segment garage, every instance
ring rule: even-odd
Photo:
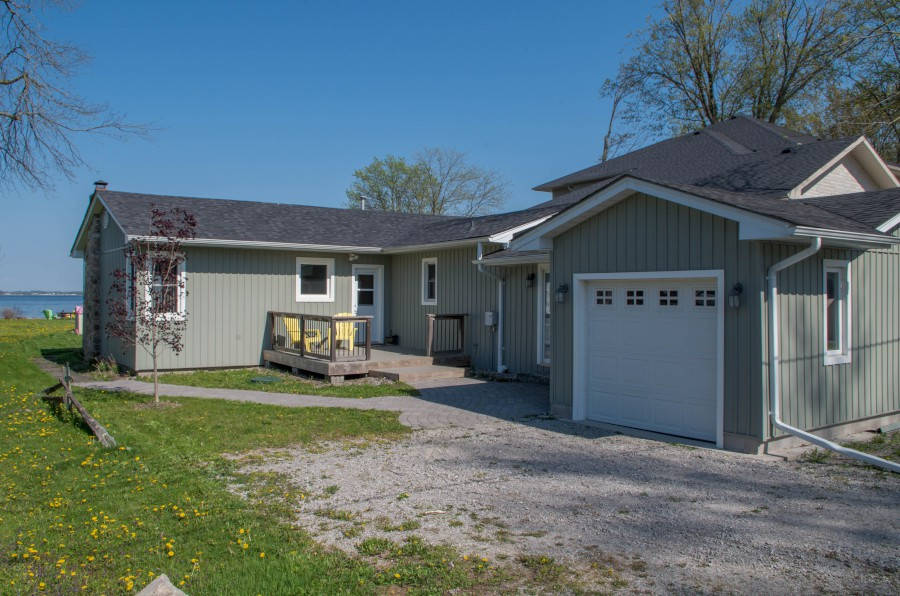
[[[582,418],[707,441],[720,442],[720,346],[722,302],[718,279],[714,277],[682,277],[644,278],[630,276],[582,280],[576,327],[582,330],[574,348],[581,366],[575,365],[582,384]]]

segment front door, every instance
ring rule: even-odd
[[[371,338],[373,343],[383,343],[383,304],[382,275],[383,269],[379,267],[360,265],[353,265],[353,314],[373,317],[372,322]],[[364,342],[364,337],[359,339]]]

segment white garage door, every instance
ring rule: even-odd
[[[706,279],[599,281],[588,283],[587,296],[585,363],[586,367],[586,418],[692,438],[715,441],[717,430],[717,314],[721,297],[717,295],[715,280]]]

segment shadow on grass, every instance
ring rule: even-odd
[[[49,411],[62,423],[71,425],[72,427],[89,436],[93,436],[93,432],[89,427],[73,408],[67,408],[62,401],[48,400],[44,403],[46,403]]]
[[[84,360],[82,348],[71,347],[73,348],[49,348],[41,349],[41,353],[42,357],[51,362],[61,365],[68,364],[72,371],[82,373],[89,372],[91,369],[88,363]]]

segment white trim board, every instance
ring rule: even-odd
[[[724,445],[724,320],[725,305],[724,270],[685,270],[679,271],[624,272],[614,273],[591,273],[573,274],[572,284],[573,316],[572,351],[573,355],[572,370],[572,420],[585,420],[587,391],[585,385],[585,374],[589,365],[584,348],[587,327],[584,316],[588,302],[587,287],[589,282],[603,280],[713,279],[716,283],[717,291],[717,314],[716,415],[716,446],[721,449]]]

